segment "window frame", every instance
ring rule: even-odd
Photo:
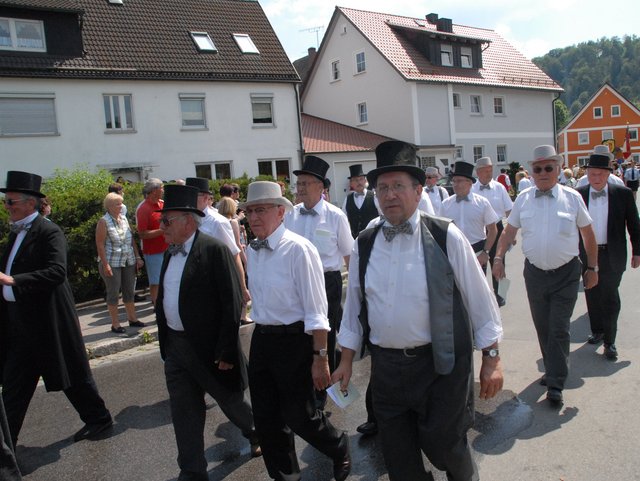
[[[136,132],[134,120],[133,105],[133,98],[132,94],[116,93],[102,93],[103,105],[103,111],[105,115],[104,119],[105,133],[111,134],[116,133],[134,133]],[[121,127],[115,127],[116,120],[113,99],[118,97],[118,112]],[[108,126],[107,114],[105,100],[107,98],[109,98],[108,106],[109,106],[110,120],[113,126],[111,127]],[[127,109],[126,98],[129,98],[129,113],[130,118],[127,118]],[[124,113],[125,118],[125,122],[122,122],[122,113]]]
[[[506,116],[506,101],[504,96],[494,96],[493,99],[493,110],[494,116]],[[496,105],[497,100],[501,101],[500,102],[500,106]],[[502,112],[497,112],[498,108],[500,108]]]
[[[209,52],[213,53],[217,53],[217,48],[211,37],[208,32],[204,31],[189,31],[190,35],[198,51],[206,53]]]
[[[630,141],[637,141],[638,139],[638,128],[630,128],[629,131],[630,137]],[[626,130],[625,132],[625,137],[626,135]]]
[[[287,158],[275,158],[273,159],[257,159],[258,169],[259,175],[269,175],[273,178],[279,180],[287,179],[291,179],[291,159]],[[271,172],[270,174],[262,173],[260,171],[260,164],[263,164],[263,166],[269,162]],[[278,172],[283,170],[281,165],[286,161],[286,173],[282,172],[279,176]]]
[[[440,57],[440,64],[443,66],[451,67],[454,65],[453,46],[447,43],[439,43],[440,49],[439,48]],[[446,53],[448,58],[447,62],[445,62],[445,55]]]
[[[455,93],[452,93],[452,100],[453,108],[456,109],[461,109],[462,107],[461,102],[460,95],[461,94],[453,92]]]
[[[478,159],[485,156],[484,151],[485,153],[485,147],[486,146],[478,144],[480,145],[474,145],[473,148],[473,163],[476,164]],[[480,152],[479,154],[475,151],[480,148]]]
[[[331,82],[335,82],[341,80],[340,60],[338,58],[337,60],[333,60],[331,63],[330,72],[330,76]]]
[[[252,128],[276,128],[275,118],[275,114],[274,95],[271,93],[251,93],[250,96],[251,103],[252,123]],[[256,121],[256,111],[253,107],[260,104],[267,104],[270,106],[271,122],[262,122]]]
[[[366,101],[362,102],[360,102],[356,104],[357,117],[357,125],[363,125],[368,124],[368,109]]]
[[[0,21],[4,20],[8,22],[9,32],[9,37],[11,42],[11,46],[0,45],[0,50],[8,51],[31,52],[47,52],[46,33],[45,34],[44,22],[41,20],[16,18],[10,17],[0,17]],[[42,43],[42,47],[23,47],[19,46],[19,39],[17,31],[16,22],[36,25],[41,37]]]
[[[578,145],[589,145],[590,143],[590,132],[588,131],[581,131],[577,133],[578,137]],[[586,135],[586,140],[585,138]]]
[[[179,99],[181,119],[181,131],[187,131],[208,130],[206,114],[206,94],[202,93],[179,93]],[[201,102],[202,110],[201,108],[202,116],[202,125],[185,125],[185,112],[182,107],[183,107],[183,101],[197,101]]]
[[[508,152],[507,145],[505,144],[497,144],[496,147],[496,163],[500,164],[504,164],[508,163]],[[500,151],[502,147],[503,150],[502,155]],[[502,156],[502,161],[501,159]]]
[[[603,117],[603,108],[600,106],[594,106],[593,109],[593,118],[596,119],[602,119]],[[596,114],[596,113],[599,109],[599,115]]]
[[[610,140],[610,139],[614,139],[613,130],[602,130],[601,133],[601,141]]]
[[[355,53],[355,71],[354,75],[359,75],[365,73],[366,73],[366,56],[364,50],[360,51]],[[361,56],[361,59],[358,58]]]
[[[589,157],[588,156],[584,157],[579,156],[578,158],[577,156],[577,163],[579,167],[583,167],[587,165],[589,161]]]
[[[34,101],[41,100],[43,105],[50,106],[50,116],[49,120],[53,126],[53,130],[45,130],[25,132],[15,132],[3,133],[0,122],[0,138],[5,137],[28,137],[51,136],[60,136],[56,108],[56,97],[54,93],[0,93],[0,104],[2,100],[17,100]],[[35,117],[41,121],[42,115],[36,112]],[[24,119],[20,119],[24,125]],[[33,104],[35,102],[29,102]]]
[[[460,47],[460,64],[461,68],[472,69],[473,67],[473,49],[470,47]],[[464,59],[468,58],[469,65],[464,65],[463,59]]]
[[[454,159],[455,162],[458,159],[464,159],[464,146],[455,146]]]
[[[252,55],[260,55],[260,51],[255,44],[249,34],[241,33],[233,33],[232,35],[236,44],[240,50],[243,54]]]
[[[469,95],[470,103],[470,114],[472,115],[479,116],[483,115],[482,106],[482,96],[478,94],[471,94]],[[478,99],[477,108],[478,106],[478,112],[474,111],[474,99]]]
[[[610,110],[611,117],[620,117],[621,115],[621,109],[620,105],[616,104],[617,105],[611,105]],[[617,110],[617,113],[614,113],[614,108],[618,109]]]

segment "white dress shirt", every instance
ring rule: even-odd
[[[420,214],[417,209],[409,220],[415,231],[411,235],[399,234],[390,242],[386,241],[381,229],[377,234],[367,268],[365,279],[369,324],[371,328],[370,341],[374,344],[382,347],[399,349],[419,346],[431,342],[429,306],[428,279],[425,272],[424,255],[420,231],[422,227],[419,218]],[[478,348],[488,347],[502,337],[502,328],[498,306],[468,241],[457,227],[451,223],[447,232],[447,251],[457,285],[472,323],[475,336],[475,343]],[[338,339],[340,345],[358,352],[362,342],[362,326],[358,318],[361,306],[361,292],[359,278],[359,255],[356,241],[351,257],[346,301]]]
[[[535,266],[543,270],[555,269],[565,264],[578,255],[579,247],[579,228],[592,224],[592,219],[580,194],[573,189],[557,184],[552,189],[553,197],[544,196],[535,198],[536,188],[527,189],[517,197],[507,223],[522,230],[522,250],[526,258]]]
[[[330,330],[327,314],[327,303],[322,265],[317,250],[310,241],[290,231],[282,223],[267,239],[272,250],[265,248],[256,251],[250,247],[246,250],[249,288],[252,299],[251,317],[257,324],[268,325],[289,325],[302,320],[305,325],[305,332],[310,333],[314,330]]]
[[[7,260],[7,266],[0,266],[0,269],[5,268],[5,274],[9,277],[11,274],[11,268],[18,250],[27,234],[28,230],[22,230],[17,235],[11,251]],[[6,301],[10,302],[14,302],[16,301],[12,286],[3,285],[3,296]],[[39,215],[37,211],[20,220],[13,223],[15,225],[26,225],[32,223],[37,217]]]
[[[512,209],[513,203],[507,191],[502,184],[494,180],[492,180],[487,184],[490,188],[486,189],[479,188],[482,184],[478,181],[472,185],[471,191],[486,198],[495,212],[501,219],[506,217],[506,213]]]
[[[608,178],[608,183],[614,183],[620,185],[624,185],[624,181],[621,179],[616,175],[610,174]],[[585,173],[577,182],[576,187],[581,187],[586,185],[589,183],[587,175]]]
[[[457,195],[454,195],[443,201],[440,211],[440,216],[451,218],[468,239],[471,245],[486,239],[486,234],[485,227],[496,223],[500,218],[493,209],[487,199],[470,191],[468,195],[469,201],[456,202]]]
[[[624,175],[624,179],[628,181],[631,181],[640,180],[640,175],[635,167],[630,167],[625,170]]]
[[[590,196],[589,201],[588,210],[593,222],[592,228],[593,227],[597,245],[607,244],[608,208],[609,210],[608,200],[609,196],[608,191],[608,182],[603,189],[607,194],[604,196],[600,196],[596,199],[592,198],[590,193],[597,192],[593,187],[590,187],[588,196]]]
[[[528,188],[533,186],[533,185],[532,181],[528,178],[524,177],[519,181],[518,186],[518,193],[522,192]]]
[[[205,209],[205,216],[202,220],[199,229],[202,232],[224,243],[230,250],[232,255],[236,256],[240,251],[236,243],[232,228],[229,220],[217,212],[211,213],[211,209]]]
[[[363,191],[363,195],[358,195],[354,192],[350,192],[345,198],[342,205],[342,211],[347,215],[346,207],[347,201],[349,196],[353,195],[355,205],[359,209],[361,209],[365,199],[368,189],[365,188]],[[374,203],[379,213],[381,213],[378,200],[374,194]]]
[[[432,191],[429,191],[430,187],[424,187],[423,190],[429,198],[436,215],[439,215],[441,204],[445,199],[449,198],[449,194],[447,190],[442,186],[434,185]],[[442,199],[440,198],[442,194]]]
[[[421,194],[421,198],[418,207],[419,210],[423,211],[423,212],[431,215],[435,215],[436,213],[434,208],[429,197],[425,191],[424,193],[424,189]]]
[[[318,251],[322,262],[324,272],[337,271],[343,267],[343,257],[349,256],[353,245],[353,239],[347,217],[339,208],[322,199],[312,208],[318,215],[302,215],[299,210],[305,206],[301,203],[295,206],[293,210],[286,215],[284,221],[286,228],[311,241]]]
[[[186,255],[179,253],[170,257],[163,279],[163,307],[168,327],[176,331],[184,331],[184,327],[179,312],[179,299],[180,287],[183,271],[195,237],[195,232],[183,245]]]

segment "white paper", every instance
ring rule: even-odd
[[[510,286],[510,281],[507,277],[500,279],[498,285],[498,295],[504,299],[506,301],[507,298],[507,294]]]
[[[340,382],[338,381],[327,389],[327,393],[336,405],[342,409],[344,409],[355,401],[360,398],[360,394],[355,385],[349,384],[347,391],[343,392],[340,388]]]

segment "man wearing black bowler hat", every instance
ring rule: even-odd
[[[593,220],[593,226],[598,246],[598,284],[591,289],[585,291],[585,295],[592,333],[587,341],[591,344],[598,344],[604,340],[604,356],[611,361],[617,359],[618,353],[615,343],[617,331],[617,323],[621,305],[618,289],[623,274],[626,268],[627,254],[627,243],[626,230],[629,234],[632,248],[631,267],[636,269],[640,264],[640,222],[632,189],[607,182],[611,172],[611,162],[614,156],[608,152],[602,153],[593,152],[586,167],[589,185],[576,189],[581,195]],[[584,244],[580,243],[580,254],[584,266],[588,264]]]
[[[0,260],[0,284],[2,291],[0,298],[0,367],[3,399],[13,446],[15,446],[30,402],[41,376],[48,391],[63,391],[86,425],[74,435],[74,441],[95,437],[112,426],[112,418],[97,390],[89,365],[76,311],[72,291],[67,279],[67,244],[61,229],[38,214],[39,200],[45,196],[40,191],[42,178],[34,174],[10,170],[7,174],[6,187],[0,189],[5,195],[4,204],[9,213],[11,228],[8,244]]]
[[[353,244],[353,239],[346,215],[339,208],[322,199],[323,183],[330,165],[319,157],[306,156],[302,168],[293,172],[297,177],[296,187],[297,197],[300,201],[284,219],[286,228],[310,240],[319,252],[323,267],[328,306],[328,317],[331,330],[328,334],[327,352],[330,370],[333,371],[337,365],[336,352],[336,335],[342,315],[341,301],[342,297],[342,281],[341,270],[344,263],[348,267],[349,257]],[[324,409],[326,398],[326,391],[318,392],[318,408]]]
[[[339,338],[342,349],[342,362],[331,378],[333,382],[341,381],[341,389],[348,389],[355,353],[365,346],[370,349],[372,360],[371,390],[384,457],[391,481],[425,481],[433,478],[425,470],[422,453],[452,481],[471,481],[479,478],[465,435],[473,422],[474,384],[473,354],[474,344],[483,350],[482,366],[480,370],[480,399],[491,398],[502,388],[503,380],[498,348],[502,330],[498,306],[467,239],[450,220],[422,213],[418,208],[426,173],[418,167],[415,147],[405,142],[389,141],[376,147],[377,168],[367,174],[370,185],[374,186],[384,217],[383,221],[360,233],[351,256],[346,300]]]
[[[380,214],[376,200],[373,191],[368,189],[365,174],[362,169],[362,164],[349,165],[350,175],[348,178],[351,192],[346,197],[342,207],[343,212],[347,215],[353,238],[355,239],[359,233],[365,228],[369,222]]]
[[[260,450],[255,434],[251,408],[244,396],[247,383],[246,362],[239,342],[239,328],[241,293],[239,278],[229,249],[220,241],[198,231],[199,221],[205,215],[197,206],[198,189],[190,186],[166,185],[160,226],[170,246],[165,253],[162,266],[156,311],[161,355],[165,362],[164,366],[178,453],[179,481],[208,481],[207,462],[204,455],[204,429],[206,413],[204,394],[209,393],[217,402],[224,413],[250,441],[252,455],[260,456]]]

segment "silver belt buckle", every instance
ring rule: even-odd
[[[403,352],[404,356],[409,358],[416,357],[418,356],[415,354],[408,354],[410,353],[406,352],[415,348],[403,348]]]

